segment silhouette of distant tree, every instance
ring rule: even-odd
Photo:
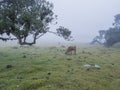
[[[113,22],[113,27],[108,29],[109,30],[100,30],[99,32],[99,36],[95,37],[92,42],[93,45],[96,41],[97,42],[101,43],[101,40],[105,39],[105,42],[103,42],[104,45],[109,47],[110,46],[114,45],[116,43],[120,42],[120,14],[116,14],[118,15],[115,15],[114,24]]]

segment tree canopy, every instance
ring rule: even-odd
[[[69,40],[73,37],[69,36],[71,35],[71,31],[68,30],[70,29],[65,28],[62,26],[58,28],[56,32],[54,32],[50,31],[50,27],[49,27],[51,23],[55,21],[57,19],[57,15],[54,14],[53,9],[53,4],[45,0],[4,0],[0,1],[0,39],[4,41],[11,40],[18,40],[19,44],[22,45],[31,45],[36,43],[36,40],[48,32],[53,33],[64,38],[64,39]],[[28,42],[27,39],[30,36],[34,39],[30,42]]]
[[[110,46],[112,46],[116,43],[120,42],[120,28],[114,28],[116,27],[112,28],[108,28],[110,29],[106,30],[105,37],[105,41],[106,39],[105,45],[109,47]]]
[[[94,38],[92,42],[93,45],[95,42],[99,42],[105,45],[105,46],[109,46],[107,47],[114,45],[116,43],[120,42],[120,14],[116,14],[118,15],[115,15],[114,24],[113,22],[113,27],[111,27],[107,30],[100,30],[99,32],[99,36],[96,36],[99,38]],[[104,39],[105,39],[105,42],[102,43],[101,40]]]

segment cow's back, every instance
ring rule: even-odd
[[[76,55],[76,46],[69,46],[66,51],[65,54],[69,54],[67,53],[74,51]]]

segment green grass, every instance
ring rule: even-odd
[[[8,46],[0,47],[0,90],[120,90],[120,48],[114,48],[116,47],[111,48],[107,48],[100,46],[91,46],[87,45],[81,46],[77,45],[77,55],[65,55],[64,53],[66,49],[58,46],[56,47],[53,46],[41,47],[36,46],[32,47],[21,47],[23,48],[11,46],[13,47]],[[99,69],[93,67],[87,68],[83,66],[86,64],[97,64],[101,67]]]

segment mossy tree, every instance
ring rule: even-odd
[[[53,9],[53,4],[45,0],[1,0],[0,3],[0,39],[4,41],[11,40],[18,40],[19,44],[22,45],[31,45],[36,44],[36,40],[48,32],[55,34],[64,38],[65,39],[70,40],[71,38],[71,31],[69,31],[69,29],[63,27],[59,27],[56,32],[54,32],[50,31],[50,24],[56,20],[57,19],[57,15],[54,14]],[[32,41],[27,41],[27,37],[28,39],[31,35],[33,37]],[[5,36],[7,37],[4,37]]]

